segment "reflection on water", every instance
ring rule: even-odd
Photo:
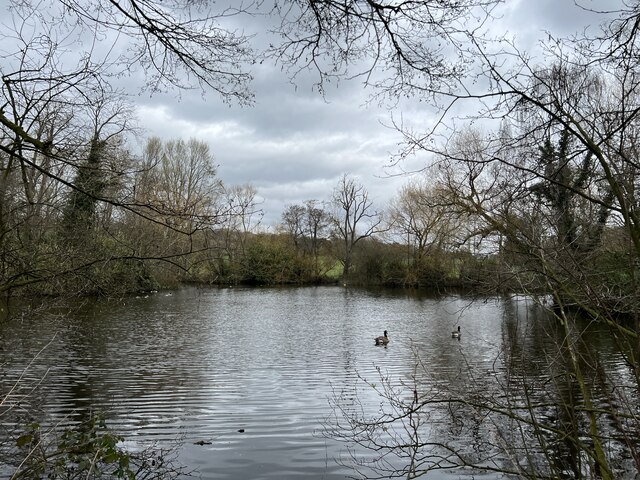
[[[372,389],[362,388],[358,375],[371,382],[379,376],[376,366],[387,378],[406,379],[413,375],[417,351],[426,370],[421,391],[456,384],[463,390],[466,381],[487,382],[487,388],[515,368],[531,376],[548,375],[534,363],[516,363],[523,356],[545,362],[545,345],[553,339],[550,332],[532,326],[544,324],[541,313],[517,299],[492,299],[472,304],[460,297],[437,298],[412,295],[403,291],[369,291],[327,287],[288,289],[190,289],[115,302],[100,301],[87,304],[76,311],[15,320],[0,327],[1,399],[22,374],[20,384],[2,408],[15,407],[10,415],[3,412],[4,433],[26,419],[26,412],[39,412],[41,422],[68,424],[79,421],[98,409],[108,412],[108,424],[127,438],[128,445],[169,445],[180,439],[179,462],[197,470],[203,478],[343,478],[353,472],[335,460],[345,457],[345,445],[320,435],[324,421],[331,413],[330,398],[357,391],[359,404],[375,413],[381,401]],[[391,342],[387,347],[373,347],[373,338],[388,329]],[[462,338],[453,340],[450,332],[461,324]],[[603,342],[601,350],[613,349]]]

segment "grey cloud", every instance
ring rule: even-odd
[[[142,126],[149,126],[149,132],[166,137],[196,137],[209,143],[218,163],[220,176],[226,184],[252,183],[264,201],[265,221],[277,221],[285,205],[311,199],[327,200],[339,176],[344,173],[357,174],[381,206],[397,193],[399,186],[407,180],[402,177],[385,178],[390,156],[397,148],[400,136],[380,123],[389,119],[389,112],[378,106],[363,107],[372,92],[364,91],[361,80],[345,81],[329,87],[323,99],[313,87],[315,76],[311,73],[302,73],[294,87],[279,66],[266,61],[252,66],[256,99],[255,106],[242,108],[224,105],[213,95],[202,96],[199,92],[184,92],[178,102],[174,95],[163,95],[141,100]],[[500,13],[499,27],[509,31],[516,36],[518,43],[529,49],[539,39],[543,30],[548,29],[561,35],[580,29],[582,25],[591,23],[591,14],[576,7],[572,1],[544,0],[536,1],[507,1]],[[408,104],[408,116],[420,126],[431,116],[429,105]],[[609,2],[603,0],[583,1],[596,8],[610,8]],[[248,28],[258,31],[265,19],[256,18]],[[413,165],[403,165],[408,170],[421,167],[427,159],[417,159]]]

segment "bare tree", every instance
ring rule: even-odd
[[[376,210],[365,187],[352,178],[345,174],[341,178],[334,190],[332,200],[336,210],[334,222],[335,234],[340,245],[341,259],[344,268],[343,273],[345,280],[349,276],[354,249],[359,242],[385,230],[382,213]]]
[[[282,214],[283,226],[286,232],[293,241],[295,247],[297,250],[300,246],[299,244],[305,232],[305,215],[306,211],[305,206],[294,204],[288,206]]]
[[[418,91],[431,96],[438,93],[446,93],[460,86],[460,79],[467,70],[467,59],[463,57],[461,47],[467,44],[467,36],[481,27],[497,2],[493,0],[465,0],[454,2],[427,1],[390,3],[365,0],[313,0],[295,0],[276,3],[276,13],[282,19],[278,31],[284,39],[272,47],[271,53],[291,69],[294,75],[304,69],[311,69],[319,75],[318,85],[321,91],[325,82],[344,76],[362,76],[366,84],[376,88],[377,92],[395,101],[399,97]]]
[[[331,225],[331,217],[317,200],[308,200],[302,205],[299,204],[289,205],[286,210],[282,213],[283,225],[283,229],[293,241],[295,248],[305,256],[311,256],[313,259],[313,276],[318,279],[322,275],[320,261],[320,248],[322,240],[326,239],[328,227]]]
[[[239,5],[224,7],[216,11],[210,6],[204,8],[196,2],[177,0],[162,2],[151,0],[115,0],[104,3],[91,0],[65,0],[45,4],[33,2],[12,2],[13,13],[39,33],[39,42],[64,44],[76,37],[88,37],[87,47],[75,56],[87,60],[86,66],[95,73],[112,75],[127,74],[141,67],[148,78],[144,87],[159,90],[167,87],[190,88],[196,86],[214,90],[226,100],[234,100],[246,103],[251,101],[252,96],[247,87],[252,76],[243,68],[252,62],[253,56],[247,37],[229,28],[229,19],[248,13],[247,6]],[[55,29],[46,29],[46,25],[55,25]]]
[[[392,200],[389,210],[390,224],[391,231],[396,233],[408,247],[407,255],[409,274],[405,281],[415,284],[418,280],[427,258],[442,258],[445,251],[451,251],[456,244],[460,225],[459,217],[455,215],[442,204],[439,185],[431,185],[425,176],[410,182],[401,189],[396,198]]]
[[[249,184],[226,187],[221,200],[221,223],[215,230],[213,234],[215,247],[220,253],[217,260],[219,266],[218,270],[233,281],[237,281],[239,273],[237,270],[244,255],[248,238],[260,224],[263,214],[259,206],[256,188]]]
[[[316,277],[321,277],[320,263],[319,259],[320,255],[320,249],[321,241],[326,238],[326,233],[331,223],[331,219],[329,214],[321,204],[315,200],[309,200],[305,202],[306,212],[306,220],[305,231],[310,241],[310,248],[314,261],[314,273]]]

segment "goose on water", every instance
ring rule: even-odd
[[[385,330],[383,334],[383,336],[376,337],[375,340],[375,345],[385,345],[389,343],[389,339],[387,335],[387,331]]]

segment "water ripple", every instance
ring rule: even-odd
[[[127,443],[172,442],[181,438],[180,461],[199,470],[203,478],[316,478],[341,479],[351,472],[334,461],[344,453],[344,446],[319,436],[323,421],[331,412],[330,399],[341,394],[348,398],[357,394],[363,407],[377,413],[381,399],[358,378],[377,384],[381,376],[411,383],[415,362],[414,352],[419,351],[428,371],[417,380],[421,389],[437,388],[437,381],[446,383],[459,376],[461,369],[470,366],[483,371],[501,372],[502,311],[499,305],[488,303],[476,308],[473,322],[463,323],[463,340],[451,340],[449,331],[461,321],[460,312],[467,303],[460,299],[414,299],[399,295],[386,296],[335,288],[310,288],[293,290],[245,289],[209,290],[186,289],[167,297],[160,295],[118,303],[98,302],[69,317],[4,325],[0,345],[0,392],[7,392],[44,345],[51,343],[27,370],[12,397],[39,407],[49,422],[73,423],[86,417],[88,411],[106,410],[110,426],[127,437]],[[388,329],[391,341],[388,347],[373,347],[373,338]]]

